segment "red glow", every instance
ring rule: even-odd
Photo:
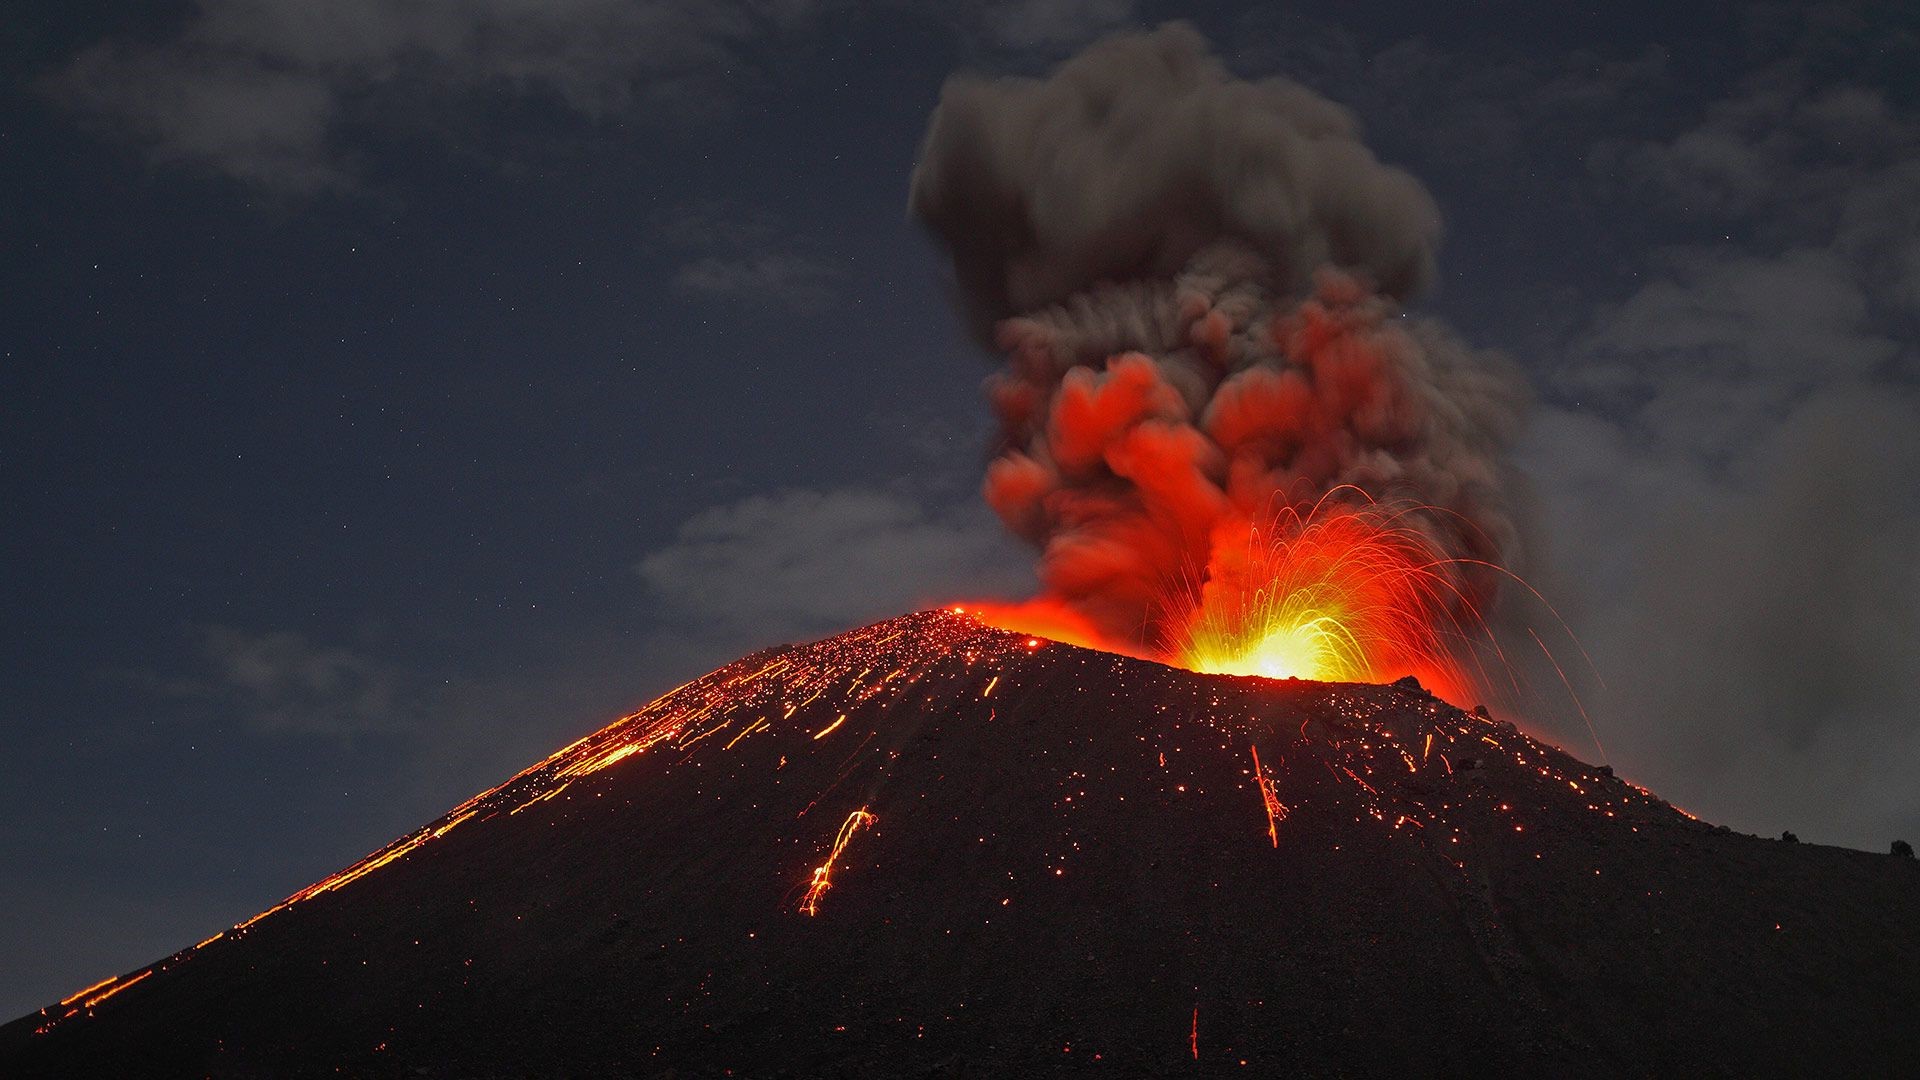
[[[995,627],[1042,638],[1148,659],[1202,672],[1329,681],[1387,682],[1411,674],[1444,699],[1468,701],[1474,686],[1457,654],[1482,629],[1478,612],[1460,581],[1466,573],[1488,569],[1482,564],[1446,558],[1429,538],[1424,519],[1439,513],[1426,508],[1392,509],[1372,502],[1359,489],[1345,486],[1305,510],[1286,509],[1259,523],[1228,514],[1214,524],[1207,565],[1187,583],[1170,583],[1157,601],[1166,640],[1146,643],[1118,639],[1065,600],[1046,595],[1020,603],[968,602],[953,609]]]
[[[1261,523],[1227,522],[1219,526],[1205,582],[1174,606],[1180,613],[1170,651],[1180,666],[1206,672],[1331,681],[1387,682],[1411,673],[1444,698],[1459,695],[1468,685],[1453,652],[1454,646],[1479,631],[1479,616],[1459,586],[1458,566],[1439,553],[1417,521],[1422,509],[1395,511],[1374,504],[1353,488],[1354,503],[1324,499],[1305,512],[1288,509]]]
[[[1027,646],[1034,649],[1047,640],[1147,659],[1160,659],[1147,651],[1103,633],[1093,622],[1061,602],[1042,597],[1018,603],[971,601],[951,608],[954,612],[969,615],[992,627],[1030,636]]]

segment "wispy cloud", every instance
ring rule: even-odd
[[[383,118],[393,100],[447,102],[499,94],[542,97],[588,119],[644,111],[651,117],[697,114],[725,100],[726,77],[753,43],[811,22],[820,6],[806,0],[556,0],[532,5],[511,0],[342,0],[318,6],[298,0],[199,0],[174,34],[156,39],[111,38],[89,47],[45,84],[52,94],[102,124],[136,138],[160,160],[191,163],[259,187],[299,195],[350,185],[355,179],[353,155],[343,129]]]
[[[672,279],[672,288],[685,296],[801,311],[815,310],[826,305],[833,295],[831,285],[836,275],[831,266],[819,260],[787,251],[765,251],[736,256],[707,256],[681,266]]]
[[[706,509],[684,523],[671,543],[646,555],[635,568],[670,623],[704,633],[747,632],[780,640],[835,631],[959,596],[1004,595],[1031,587],[1029,560],[977,504],[943,507],[909,493],[862,486],[821,490],[795,489],[747,498]]]
[[[201,670],[162,682],[147,680],[165,696],[197,703],[257,734],[348,737],[377,732],[409,731],[419,723],[422,703],[420,689],[405,672],[370,655],[340,646],[316,643],[301,633],[281,630],[257,631],[214,625],[200,632]]]
[[[674,208],[656,219],[655,232],[668,246],[680,249],[685,258],[671,277],[670,289],[684,298],[732,305],[738,308],[803,312],[819,310],[832,302],[841,274],[833,264],[810,250],[812,242],[783,229],[762,212],[718,200]]]
[[[1716,820],[1874,847],[1920,825],[1920,798],[1902,777],[1920,768],[1920,675],[1907,644],[1920,635],[1920,445],[1920,356],[1909,330],[1920,317],[1920,125],[1870,87],[1819,82],[1792,63],[1755,73],[1673,135],[1653,142],[1600,144],[1593,158],[1621,213],[1714,226],[1718,239],[1654,252],[1625,298],[1596,306],[1555,367],[1531,454],[1576,623],[1610,686],[1593,692],[1604,735],[1636,777]]]

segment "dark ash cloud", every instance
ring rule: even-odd
[[[1150,33],[1117,35],[1093,44],[1045,78],[955,76],[944,88],[913,176],[909,207],[949,252],[966,314],[1010,362],[988,384],[1003,429],[983,492],[1009,529],[1039,548],[1043,602],[1063,605],[1115,643],[1172,653],[1210,596],[1228,597],[1248,538],[1280,512],[1365,499],[1420,508],[1410,514],[1447,582],[1432,618],[1477,630],[1496,583],[1482,568],[1514,557],[1518,535],[1505,494],[1504,448],[1516,433],[1527,395],[1503,359],[1471,348],[1434,320],[1406,320],[1396,303],[1430,279],[1441,225],[1432,196],[1410,175],[1375,158],[1347,110],[1286,79],[1239,80],[1189,26],[1171,23]]]
[[[1406,172],[1381,164],[1360,140],[1357,123],[1349,112],[1284,78],[1243,83],[1225,69],[1191,28],[1171,23],[1150,34],[1116,36],[1094,44],[1047,79],[959,77],[949,80],[920,151],[910,198],[913,213],[948,246],[966,302],[984,338],[996,320],[1056,304],[1101,282],[1133,278],[1171,278],[1212,242],[1237,240],[1269,260],[1280,287],[1297,291],[1325,264],[1359,272],[1390,296],[1407,296],[1430,279],[1440,228],[1439,212],[1423,187]]]

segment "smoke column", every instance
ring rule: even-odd
[[[1043,602],[1063,606],[1113,640],[1146,650],[1168,650],[1205,591],[1237,571],[1248,534],[1285,514],[1301,521],[1318,506],[1376,501],[1397,508],[1439,558],[1445,607],[1478,621],[1516,542],[1503,490],[1503,450],[1516,434],[1526,395],[1509,366],[1430,321],[1406,317],[1397,306],[1430,281],[1441,223],[1433,199],[1413,176],[1376,160],[1345,109],[1284,78],[1247,82],[1230,74],[1191,27],[1175,24],[1098,42],[1044,79],[956,76],[945,85],[912,179],[910,210],[950,252],[962,307],[976,335],[1008,358],[987,386],[1002,427],[983,493],[1007,527],[1039,548]]]

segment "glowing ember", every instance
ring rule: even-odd
[[[1175,646],[1182,665],[1201,672],[1334,681],[1384,681],[1415,672],[1431,677],[1453,672],[1446,637],[1458,634],[1461,599],[1442,570],[1446,562],[1405,518],[1370,503],[1348,506],[1323,501],[1306,514],[1287,509],[1269,524],[1246,526],[1244,544],[1216,546],[1215,562]]]
[[[817,915],[819,899],[831,886],[830,876],[836,862],[856,832],[875,823],[878,818],[863,807],[855,811],[846,818],[835,837],[831,850],[825,862],[813,870],[811,882],[799,906],[799,910],[809,916]]]
[[[1289,809],[1278,800],[1273,780],[1262,767],[1256,746],[1250,746],[1254,767],[1254,773],[1262,798],[1267,818],[1269,838],[1273,846],[1278,848],[1277,824],[1288,815]]]

